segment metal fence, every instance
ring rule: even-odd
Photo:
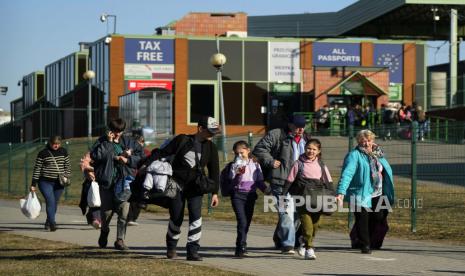
[[[396,201],[390,220],[391,229],[416,232],[420,236],[426,233],[434,233],[436,238],[462,237],[465,220],[465,147],[463,138],[464,122],[455,122],[446,126],[442,123],[433,121],[424,141],[417,141],[416,126],[410,126],[411,136],[407,139],[402,136],[393,136],[393,139],[384,141],[380,134],[376,141],[383,149],[394,173],[396,190]],[[12,196],[20,196],[26,194],[31,181],[32,171],[37,153],[44,147],[44,143],[26,143],[19,145],[9,145],[7,150],[0,153],[0,192]],[[328,136],[326,132],[313,132],[313,136],[321,140],[323,158],[330,170],[331,175],[336,184],[339,178],[344,157],[355,144],[353,136]],[[65,190],[64,199],[74,204],[79,200],[83,178],[78,166],[80,159],[88,149],[89,145],[87,139],[69,139],[62,145],[68,149],[72,166],[72,185]],[[261,137],[244,134],[245,135],[230,136],[225,139],[227,161],[233,159],[232,144],[239,140],[247,140],[253,147]],[[228,198],[221,198],[222,203],[219,207],[212,210],[212,216],[217,215],[221,218],[235,218]],[[255,216],[259,222],[276,221],[277,215],[263,212],[263,200],[257,200]],[[325,217],[326,225],[332,224],[347,225],[347,214],[335,214],[330,217]],[[223,159],[223,152],[219,152],[222,169],[226,163]],[[148,147],[154,147],[163,143],[161,139]],[[215,141],[220,146],[222,137],[217,137]],[[376,128],[375,133],[382,133],[382,128]]]

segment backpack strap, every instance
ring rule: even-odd
[[[326,173],[325,165],[319,158],[318,162],[321,168],[322,172],[322,176],[321,178],[325,186],[327,186],[329,182],[329,180]]]
[[[298,169],[296,177],[301,176],[303,175],[303,171],[304,163],[299,160],[295,161],[298,163]]]

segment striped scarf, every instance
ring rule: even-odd
[[[357,149],[361,152],[365,154],[369,158],[369,162],[371,175],[372,186],[374,190],[381,185],[382,176],[381,172],[379,168],[379,158],[381,158],[384,156],[384,152],[382,150],[378,145],[374,144],[371,152],[369,152],[364,148],[360,146],[357,146]]]

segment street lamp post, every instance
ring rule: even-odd
[[[107,33],[108,31],[108,23],[107,21],[109,17],[112,17],[114,19],[113,22],[114,23],[113,26],[113,34],[117,33],[116,32],[116,17],[117,19],[116,15],[113,15],[104,13],[100,16],[100,20],[103,24],[103,22],[107,22]]]
[[[226,56],[219,52],[219,43],[218,39],[216,40],[217,44],[217,53],[212,55],[210,61],[212,65],[216,68],[217,72],[217,77],[220,100],[221,118],[222,129],[221,127],[222,133],[222,134],[223,161],[227,161],[227,152],[225,147],[226,133],[226,124],[225,119],[224,102],[222,84],[222,72],[223,66],[226,62]]]
[[[88,105],[87,109],[88,121],[88,137],[89,143],[92,139],[92,91],[92,86],[91,82],[92,80],[95,76],[95,72],[91,70],[87,70],[83,75],[83,78],[87,80],[88,84]]]

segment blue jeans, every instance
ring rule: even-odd
[[[278,209],[279,220],[273,238],[276,244],[282,247],[295,247],[295,235],[294,216],[294,212],[287,213],[282,211]],[[281,185],[271,184],[271,190],[273,195],[277,198],[279,203],[279,196],[281,196],[283,191],[283,186]]]
[[[236,247],[238,248],[247,247],[247,235],[252,219],[254,211],[255,202],[257,198],[256,191],[247,193],[235,192],[231,195],[231,200],[232,206],[236,216],[237,226],[237,230]]]
[[[45,199],[46,204],[46,208],[47,218],[46,223],[52,224],[56,224],[55,215],[56,215],[58,203],[62,193],[63,193],[64,189],[59,183],[51,182],[41,180],[43,181],[39,181],[39,189]]]

